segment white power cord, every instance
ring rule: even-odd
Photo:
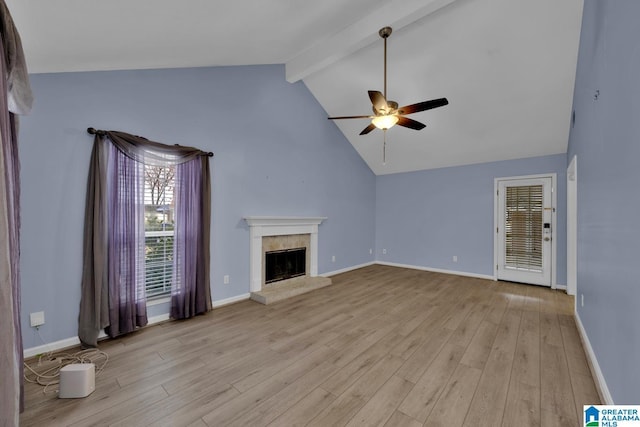
[[[37,365],[33,366],[29,365],[25,360],[24,364],[25,370],[24,377],[27,382],[34,383],[44,386],[43,393],[47,392],[48,387],[59,383],[60,370],[65,366],[70,364],[85,363],[93,363],[96,368],[96,376],[103,370],[107,363],[109,358],[108,354],[100,350],[94,348],[84,350],[74,353],[55,353],[49,352],[38,357]]]

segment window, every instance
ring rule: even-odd
[[[81,343],[95,348],[100,329],[108,325],[105,331],[111,337],[128,333],[148,324],[146,299],[171,293],[170,318],[185,319],[211,310],[210,257],[211,185],[209,159],[214,155],[192,147],[162,144],[138,136],[116,131],[101,131],[90,128],[89,132],[96,135],[90,163],[85,216],[82,285],[78,333]],[[107,298],[95,298],[96,293]]]
[[[151,298],[165,296],[170,294],[173,275],[174,243],[174,200],[175,178],[175,166],[157,166],[145,165],[145,195],[144,199],[145,207],[144,213],[145,219],[145,289],[147,298]]]
[[[543,196],[543,185],[531,185],[529,186],[511,186],[506,188],[505,233],[505,243],[506,247],[505,260],[505,266],[532,271],[542,271],[543,265],[542,248]]]

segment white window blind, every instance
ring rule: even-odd
[[[542,249],[543,215],[543,185],[532,185],[530,186],[515,186],[506,188],[505,213],[505,267],[533,271],[542,271],[543,264]]]
[[[145,165],[145,286],[147,298],[159,297],[170,294],[173,277],[174,214],[173,195],[175,184],[175,166],[169,166],[165,167]]]

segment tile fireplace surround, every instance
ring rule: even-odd
[[[307,274],[310,277],[316,277],[318,273],[318,225],[327,217],[287,217],[265,216],[249,216],[244,218],[250,228],[250,292],[261,292],[264,281],[263,272],[264,255],[263,244],[263,237],[274,236],[309,235],[309,241],[308,254],[309,260]]]

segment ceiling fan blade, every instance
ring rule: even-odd
[[[409,105],[398,108],[398,114],[409,114],[417,112],[423,111],[448,105],[449,101],[445,98],[441,98],[437,99],[431,100]]]
[[[372,91],[371,89],[368,93],[371,101],[374,107],[375,111],[382,111],[380,110],[386,111],[388,108],[387,102],[384,96],[381,92],[377,91]]]
[[[361,115],[357,116],[342,116],[328,117],[329,120],[344,119],[356,119],[369,118],[373,118],[373,116],[370,116]]]
[[[427,126],[426,125],[415,120],[406,117],[400,116],[398,119],[397,125],[405,127],[416,130],[420,130]]]
[[[376,128],[375,125],[371,124],[370,123],[367,127],[360,132],[360,135],[365,135],[369,133]]]

